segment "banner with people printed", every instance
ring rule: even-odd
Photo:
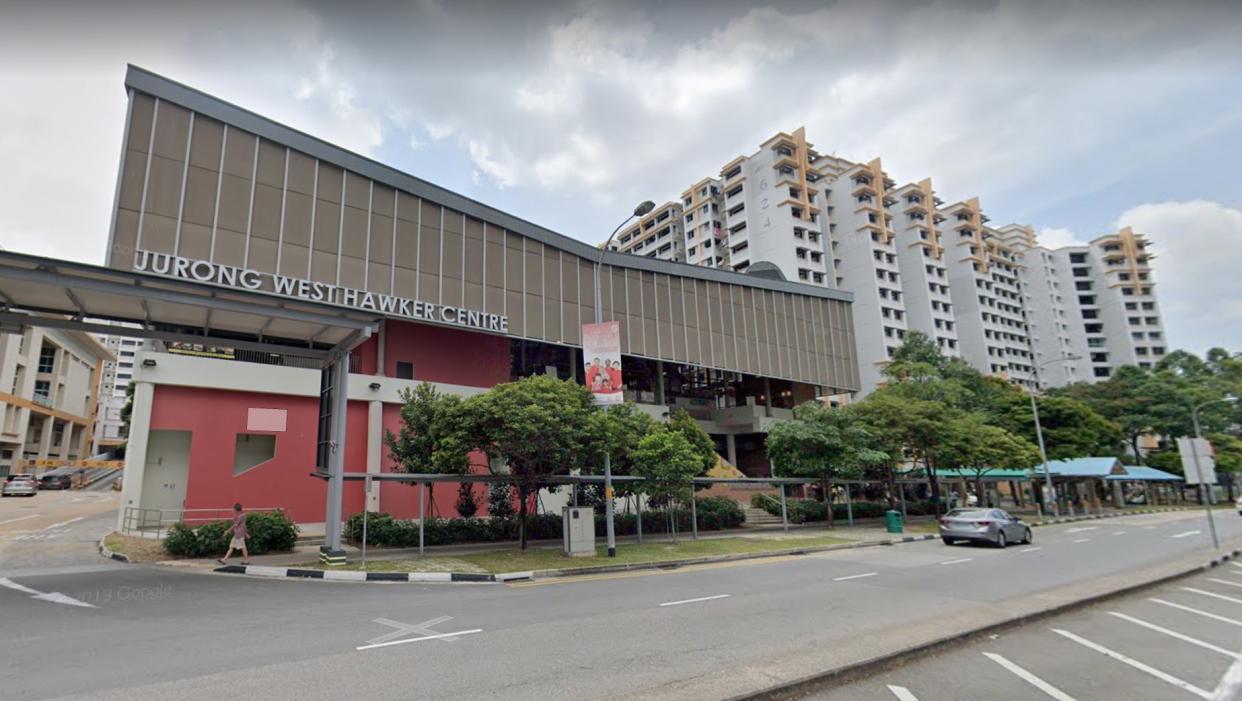
[[[623,401],[619,321],[583,324],[582,330],[584,361],[584,378],[597,403],[604,404],[617,404]]]

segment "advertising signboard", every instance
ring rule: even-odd
[[[623,400],[619,321],[583,324],[582,331],[584,367],[584,378],[597,403],[604,404],[620,404]]]

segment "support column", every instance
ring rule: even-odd
[[[656,405],[666,405],[665,388],[665,378],[663,361],[656,360],[656,373],[657,377],[656,390]]]
[[[726,458],[731,465],[736,468],[737,466],[737,459],[736,436],[733,434],[726,434]]]
[[[123,530],[126,507],[140,507],[149,437],[151,412],[153,403],[153,384],[149,382],[135,381],[134,386],[133,402],[122,483],[122,494],[117,516],[117,530]]]
[[[772,394],[770,378],[764,377],[764,396],[765,416],[770,417],[772,416]]]
[[[333,444],[329,460],[327,498],[325,513],[325,544],[321,548],[321,561],[330,565],[345,564],[345,554],[341,548],[342,524],[344,459],[346,444],[346,419],[348,395],[348,353],[338,353],[333,360],[331,369],[334,392],[331,434]]]
[[[45,416],[43,420],[41,434],[37,459],[42,460],[48,459],[50,453],[55,421],[53,416]]]
[[[75,426],[72,422],[64,422],[63,426],[61,439],[59,447],[59,459],[64,460],[68,460],[70,456],[70,452]]]
[[[381,472],[381,465],[383,450],[383,401],[373,400],[368,403],[367,457],[366,468],[367,473],[377,475]],[[365,506],[366,511],[375,512],[380,511],[380,496],[382,481],[378,480],[371,480],[371,486],[366,495]]]

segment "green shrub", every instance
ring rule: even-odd
[[[227,531],[232,521],[214,521],[195,527],[182,523],[174,524],[163,542],[164,551],[171,555],[185,557],[206,557],[223,555],[227,550],[231,535]],[[246,541],[249,554],[253,555],[282,551],[291,551],[296,543],[298,528],[281,510],[271,512],[248,512],[246,519],[248,535]]]

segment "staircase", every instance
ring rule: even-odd
[[[783,523],[781,517],[776,515],[771,514],[762,509],[747,506],[742,508],[745,515],[744,527],[760,527],[779,526]]]

